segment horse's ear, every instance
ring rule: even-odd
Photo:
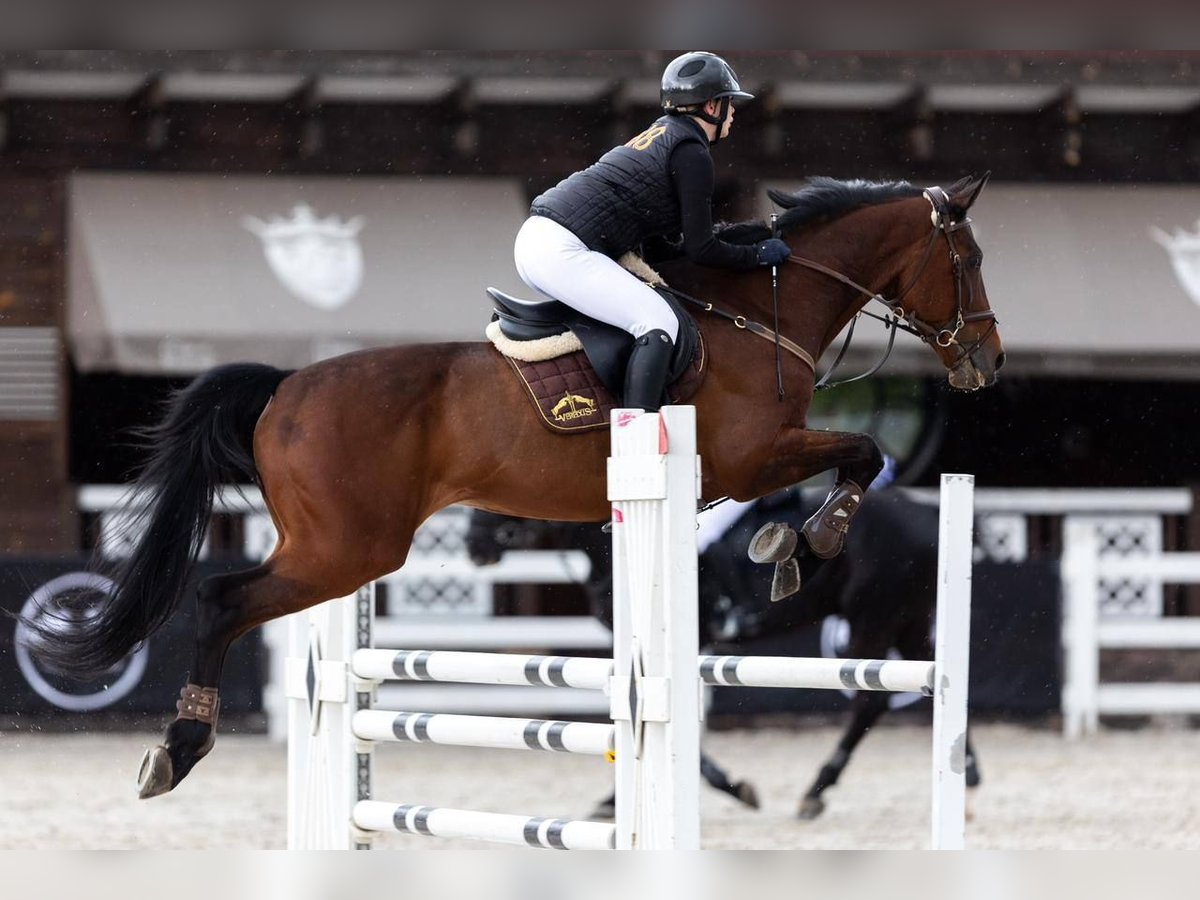
[[[784,209],[792,209],[796,204],[796,199],[791,195],[779,191],[775,189],[768,189],[767,194],[769,199],[777,206]]]
[[[950,200],[955,207],[964,211],[968,210],[977,199],[990,178],[992,172],[988,171],[980,178],[970,176],[955,184],[952,190]]]

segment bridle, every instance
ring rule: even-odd
[[[894,298],[889,299],[878,292],[871,291],[841,273],[815,261],[794,255],[789,257],[789,262],[820,272],[850,287],[888,308],[888,317],[880,317],[863,310],[865,314],[884,321],[892,333],[885,356],[871,371],[852,380],[866,377],[881,368],[891,351],[896,328],[911,333],[926,343],[933,343],[942,348],[960,347],[952,366],[956,366],[969,357],[990,337],[997,327],[996,317],[992,309],[974,310],[974,285],[968,281],[968,299],[964,307],[964,263],[955,245],[954,233],[970,225],[971,219],[965,215],[958,221],[954,221],[949,197],[943,189],[937,186],[924,189],[923,194],[930,204],[932,228],[916,273]],[[945,238],[954,275],[955,287],[955,311],[948,321],[940,327],[930,324],[904,308],[903,300],[920,281],[930,260],[939,235]],[[958,340],[959,333],[966,323],[990,320],[990,326],[969,346],[963,347]],[[818,384],[820,388],[832,386],[827,380],[844,356],[853,333],[853,320],[844,344],[835,362]]]
[[[961,349],[950,368],[956,367],[978,349],[996,330],[998,320],[991,309],[974,311],[974,286],[968,282],[968,298],[964,307],[964,263],[954,243],[954,233],[970,225],[971,221],[965,214],[960,221],[954,221],[949,197],[943,189],[935,186],[924,190],[922,195],[930,202],[932,228],[916,273],[894,298],[890,299],[877,292],[869,290],[843,274],[816,261],[795,255],[789,257],[788,262],[817,271],[886,306],[888,313],[882,317],[863,309],[852,319],[843,344],[834,362],[814,386],[817,391],[870,377],[882,368],[892,352],[896,330],[902,330],[942,348],[957,346]],[[943,326],[933,326],[904,308],[903,300],[920,281],[930,260],[939,235],[944,236],[955,278],[955,311]],[[890,332],[888,344],[883,356],[870,370],[852,378],[833,383],[829,379],[842,361],[850,345],[859,314],[883,321]],[[658,286],[676,297],[731,321],[735,326],[775,343],[777,354],[780,347],[794,355],[815,371],[815,361],[810,353],[779,333],[778,322],[774,330],[743,315],[735,315],[665,285]],[[958,342],[958,334],[967,323],[990,320],[991,324],[975,341],[965,348]]]

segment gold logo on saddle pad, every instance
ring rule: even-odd
[[[597,404],[595,400],[566,392],[561,400],[556,403],[551,412],[555,419],[561,422],[566,422],[595,415],[597,411]]]

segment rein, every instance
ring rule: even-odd
[[[815,372],[816,364],[811,354],[793,341],[774,330],[743,315],[735,314],[718,308],[713,304],[696,298],[664,284],[658,284],[658,289],[666,291],[676,298],[691,304],[704,312],[713,313],[730,321],[738,328],[745,330],[754,335],[769,341],[799,358],[809,368]]]

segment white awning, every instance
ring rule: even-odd
[[[70,200],[68,331],[76,364],[82,370],[188,374],[228,361],[257,361],[292,368],[355,349],[417,341],[481,340],[491,309],[483,289],[490,284],[522,291],[512,260],[513,239],[528,210],[524,190],[516,179],[455,177],[355,178],[83,173],[71,177]]]

